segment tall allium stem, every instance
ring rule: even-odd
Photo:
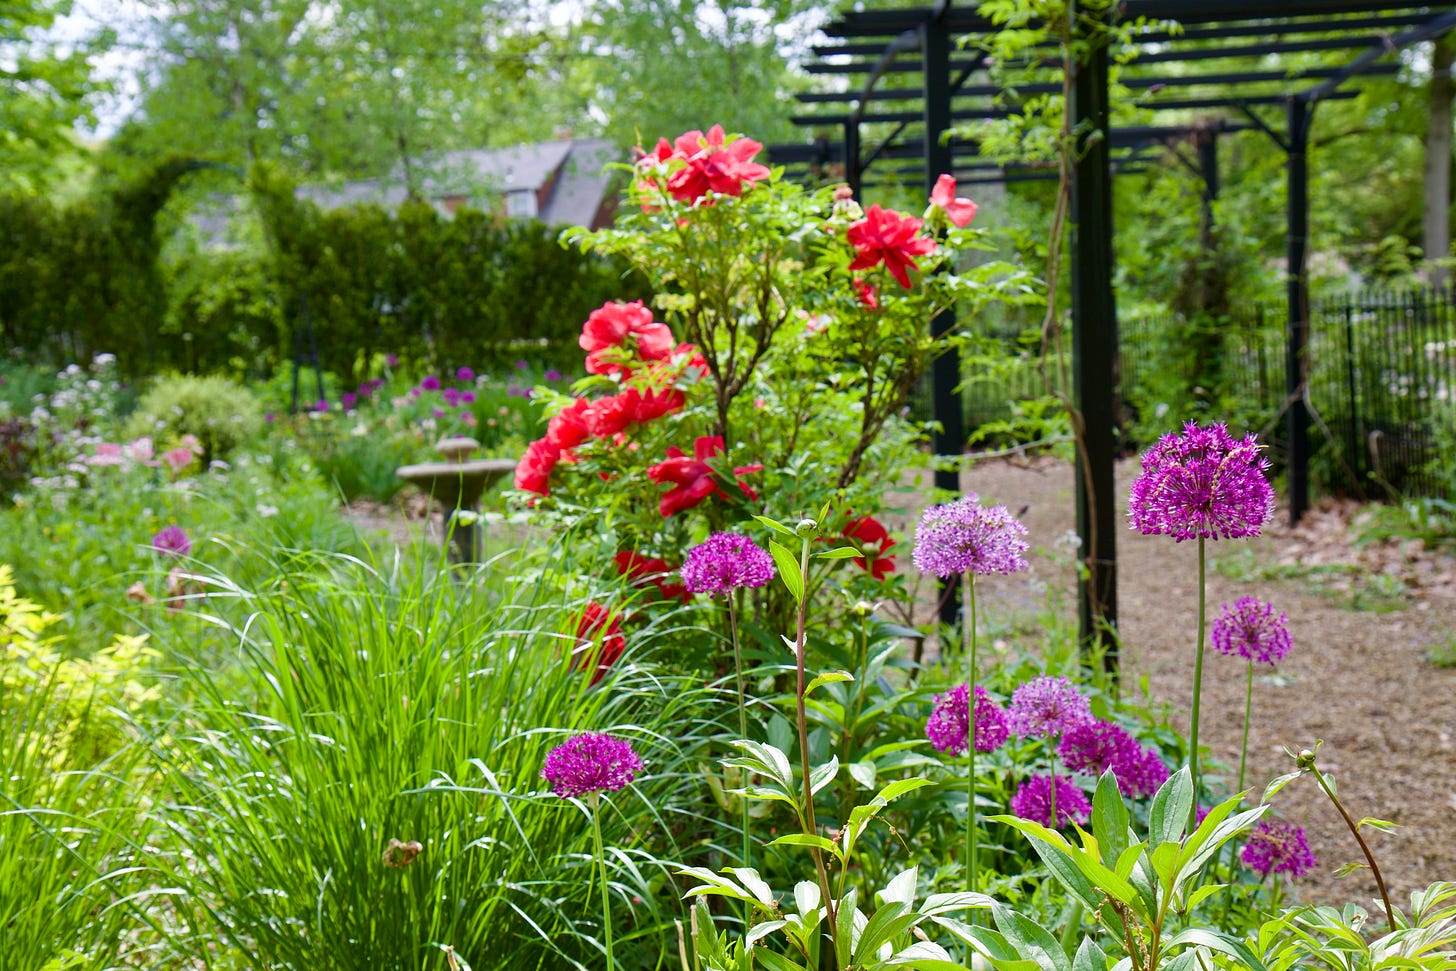
[[[612,927],[609,906],[609,897],[599,811],[600,792],[592,792],[588,800],[592,816],[595,854],[599,872],[602,903],[603,929],[607,971],[613,971],[614,967],[612,937]]]
[[[975,785],[976,781],[976,697],[975,688],[977,683],[975,574],[969,572],[963,573],[966,608],[963,632],[969,664],[969,689],[967,693],[967,791],[966,834],[967,869],[966,890],[971,893],[976,890],[978,873],[977,864],[977,842]]]
[[[747,740],[746,697],[741,649],[737,620],[737,602],[741,596],[741,591],[735,591],[726,598],[734,655],[739,735],[740,740]],[[749,829],[750,817],[747,796],[740,796],[741,846],[741,866],[752,867]],[[745,902],[744,915],[744,932],[748,930],[751,919],[751,907]]]
[[[1198,576],[1197,645],[1195,661],[1191,715],[1190,746],[1190,770],[1194,796],[1189,812],[1188,831],[1192,832],[1196,827],[1196,817],[1200,796],[1199,749],[1199,726],[1202,672],[1205,643],[1206,574],[1205,537],[1198,536]]]
[[[814,534],[811,530],[809,535],[803,535],[801,539],[800,574],[804,582],[803,596],[798,603],[795,646],[796,668],[796,714],[803,782],[803,826],[806,833],[819,836],[815,814],[811,775],[812,769],[809,749],[805,698],[807,685],[805,660],[807,636],[807,621],[809,548]],[[822,853],[818,847],[811,847],[821,893],[826,908],[831,938],[837,942],[837,919],[836,910]]]
[[[1246,696],[1239,771],[1237,789],[1241,794],[1244,790],[1245,775],[1252,701],[1253,663],[1251,658],[1247,663]]]

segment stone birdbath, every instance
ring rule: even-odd
[[[480,533],[476,514],[481,495],[489,487],[514,470],[516,461],[504,458],[472,460],[468,457],[480,447],[478,441],[467,437],[443,438],[436,446],[444,461],[403,466],[396,471],[398,477],[417,486],[446,511],[445,527],[447,535],[453,539],[456,559],[461,562],[477,562],[480,543]]]

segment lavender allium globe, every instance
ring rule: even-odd
[[[1042,676],[1020,686],[1014,691],[1007,714],[1008,728],[1015,735],[1026,737],[1059,736],[1085,722],[1092,720],[1089,702],[1066,677]]]
[[[1054,828],[1070,823],[1085,824],[1090,818],[1092,807],[1084,792],[1067,777],[1039,774],[1026,779],[1009,801],[1009,809],[1013,815]],[[1051,805],[1054,784],[1057,823],[1051,821]]]
[[[424,377],[418,386],[425,391],[438,391],[441,387],[441,380],[436,376],[432,374]]]
[[[1222,422],[1203,428],[1190,420],[1181,432],[1166,435],[1142,456],[1142,470],[1130,490],[1129,525],[1146,535],[1172,535],[1177,542],[1194,538],[1212,539],[1254,537],[1272,516],[1276,497],[1264,474],[1269,464],[1252,434],[1235,440]]]
[[[1303,828],[1283,821],[1266,819],[1259,822],[1252,831],[1240,855],[1241,862],[1251,870],[1263,876],[1274,874],[1287,874],[1295,878],[1309,872],[1316,864],[1316,859],[1308,845]]]
[[[581,797],[592,793],[617,791],[630,784],[643,769],[643,764],[629,742],[604,733],[584,733],[572,737],[549,751],[540,774],[549,781],[555,794],[562,798]]]
[[[1146,797],[1155,792],[1170,775],[1170,770],[1157,753],[1145,747],[1123,728],[1111,723],[1093,720],[1078,724],[1066,732],[1059,747],[1060,757],[1069,769],[1097,776],[1110,769],[1116,778],[1120,792],[1127,797]]]
[[[979,575],[1016,573],[1028,569],[1024,554],[1028,548],[1025,526],[1003,506],[988,507],[981,505],[976,494],[971,493],[952,503],[930,507],[924,511],[917,526],[912,559],[922,573],[945,577],[963,573]]]
[[[1220,616],[1212,623],[1211,644],[1221,654],[1241,657],[1247,660],[1274,666],[1286,656],[1292,645],[1287,616],[1272,605],[1252,597],[1243,597],[1231,604],[1222,604]]]
[[[192,545],[189,537],[185,530],[175,525],[168,525],[161,530],[153,537],[151,545],[153,549],[165,556],[181,558],[190,555]]]
[[[713,534],[705,541],[687,552],[680,573],[687,591],[691,593],[724,594],[736,589],[762,587],[769,583],[775,574],[771,555],[746,537],[733,533],[719,532]]]
[[[456,375],[458,381],[463,382],[473,382],[476,376],[474,370],[467,366],[462,366],[457,370]]]
[[[968,744],[968,686],[963,684],[935,697],[933,710],[926,724],[926,736],[938,751],[954,756],[965,754]],[[981,685],[975,687],[975,747],[978,752],[988,752],[999,748],[1009,737],[1005,712],[988,694]]]

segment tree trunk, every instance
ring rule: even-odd
[[[1444,284],[1449,275],[1449,268],[1442,262],[1449,258],[1451,241],[1450,220],[1452,152],[1452,115],[1453,93],[1451,73],[1453,63],[1456,59],[1456,35],[1448,34],[1437,41],[1432,51],[1432,75],[1429,87],[1428,120],[1425,161],[1423,247],[1429,281],[1436,286]]]

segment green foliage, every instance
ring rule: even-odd
[[[1397,926],[1369,939],[1370,914],[1353,903],[1340,908],[1328,906],[1290,909],[1264,922],[1257,932],[1257,945],[1262,960],[1271,971],[1279,971],[1296,966],[1326,969],[1333,971],[1374,971],[1385,968],[1407,968],[1416,971],[1450,971],[1456,967],[1456,883],[1437,882],[1422,890],[1412,892],[1409,916],[1398,908],[1395,912]]]
[[[170,376],[158,379],[142,397],[134,414],[127,425],[129,437],[148,435],[169,446],[180,443],[185,436],[192,436],[200,443],[202,462],[227,459],[254,440],[262,428],[262,413],[258,402],[247,389],[223,377]]]

